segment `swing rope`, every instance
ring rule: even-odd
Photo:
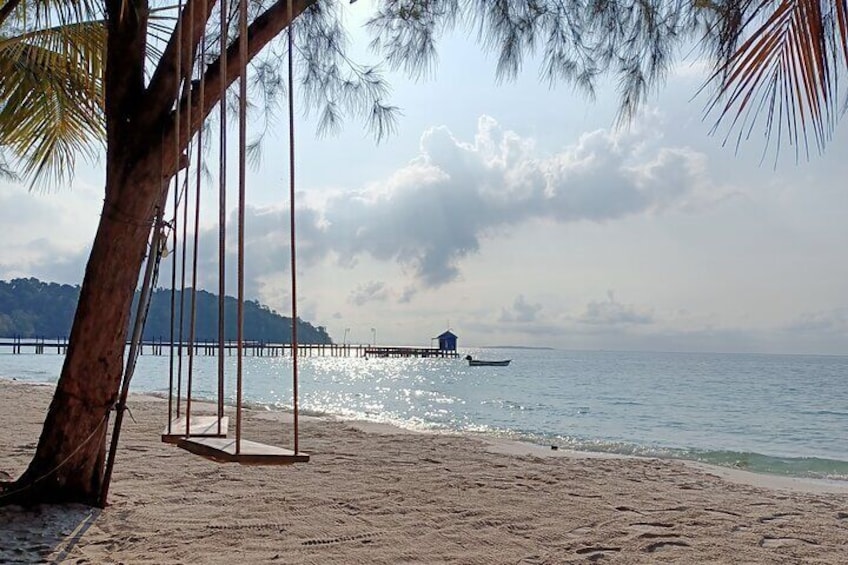
[[[227,73],[228,65],[227,61],[228,21],[228,5],[227,0],[220,0],[220,65],[221,71],[219,87],[220,91],[219,156],[219,274],[218,311],[218,389],[219,419],[222,415],[224,399],[224,361],[225,339],[225,293],[226,289],[225,276],[226,226],[227,127]]]
[[[189,183],[191,176],[191,156],[193,148],[191,130],[191,104],[187,104],[185,121],[188,134],[186,157],[186,171],[182,186],[181,193],[185,193],[185,202],[183,208],[182,259],[180,269],[180,319],[179,343],[177,361],[179,380],[182,384],[183,370],[183,349],[185,349],[185,302],[186,280],[186,265],[188,233]],[[194,71],[194,62],[189,60],[184,66],[182,50],[178,44],[177,52],[180,59],[177,65],[177,71],[183,84],[181,96],[178,87],[177,106],[177,149],[175,157],[179,159],[181,154],[180,149],[180,112],[181,100],[190,100],[192,84],[191,78]],[[189,358],[186,374],[186,380],[189,384],[192,380],[191,365],[191,344],[186,351]],[[194,22],[194,1],[188,4],[188,22]],[[199,206],[199,200],[195,197],[195,209]],[[179,411],[179,394],[177,400],[177,408]],[[190,425],[188,417],[186,419],[186,426]],[[179,175],[179,165],[177,165],[177,174]],[[195,223],[195,232],[198,227]]]
[[[169,384],[168,407],[168,418],[167,433],[171,434],[171,423],[173,419],[174,405],[175,363],[176,361],[175,350],[175,339],[176,331],[175,324],[176,318],[175,314],[176,304],[176,285],[177,263],[177,231],[178,227],[177,222],[179,206],[179,200],[178,191],[174,190],[173,206],[172,241],[173,257],[171,273],[170,312],[170,332],[169,339],[170,343],[169,354]],[[177,391],[176,413],[178,418],[180,409],[179,392],[179,383]],[[164,169],[160,172],[164,178]]]
[[[238,224],[237,289],[237,335],[236,440],[235,452],[237,456],[241,454],[241,436],[243,385],[243,366],[244,316],[244,255],[246,172],[246,130],[247,126],[246,113],[247,83],[247,0],[239,0],[238,10],[239,16],[239,67],[240,71],[239,88],[238,123],[239,127],[238,136],[239,159],[238,164]]]
[[[199,231],[202,171],[203,131],[203,124],[198,127],[197,140],[196,170],[195,187],[195,204],[193,250],[192,275],[191,316],[189,333],[190,339],[190,347],[194,347],[196,336],[196,309],[199,245]],[[217,420],[217,434],[222,436],[223,403],[219,393],[219,400]],[[204,32],[201,39],[199,74],[203,73],[203,65],[201,61],[205,61],[206,51],[206,35]],[[199,115],[204,116],[204,105],[205,83],[201,78],[199,82],[199,98],[200,102]],[[206,13],[206,0],[202,0],[201,9]],[[190,372],[193,367],[193,353],[189,359]]]
[[[173,360],[174,312],[177,263],[177,220],[179,216],[179,165],[174,177],[174,230],[173,235],[174,257],[172,272],[171,302],[172,306],[171,319],[171,364],[170,371],[172,384],[174,375]],[[183,318],[183,311],[185,283],[184,275],[185,271],[185,246],[183,243],[182,254],[182,279],[180,295],[179,324],[177,334],[178,344],[176,379],[177,383],[176,410],[177,417],[179,417],[182,376]],[[176,139],[174,145],[174,154],[175,162],[179,164],[180,148],[179,140],[180,118],[180,104],[177,102],[175,111]],[[182,77],[182,42],[178,41],[176,55],[176,73],[178,77]],[[178,5],[176,29],[178,37],[182,37],[182,0],[179,0]],[[169,386],[169,407],[168,428],[169,434],[172,419],[171,415],[173,386]],[[179,101],[180,84],[178,80],[175,89],[175,94]],[[183,230],[185,230],[185,222],[183,222]],[[187,208],[187,201],[184,206]]]
[[[244,394],[245,318],[245,247],[247,168],[247,76],[249,59],[248,0],[240,0],[236,6],[227,7],[227,0],[222,0],[219,5],[221,20],[221,42],[219,59],[221,71],[220,92],[219,157],[218,202],[219,206],[218,247],[219,256],[218,269],[219,285],[218,308],[218,438],[199,433],[194,438],[191,426],[191,380],[193,353],[189,350],[189,373],[185,412],[186,422],[185,435],[175,442],[179,447],[219,462],[233,462],[277,465],[308,461],[310,456],[299,452],[298,405],[298,359],[295,227],[294,125],[293,102],[294,81],[293,74],[293,55],[294,45],[292,27],[294,7],[290,0],[287,5],[289,20],[288,42],[289,136],[289,187],[291,223],[292,323],[294,451],[242,439]],[[224,356],[228,348],[225,341],[226,251],[227,132],[227,48],[236,46],[239,84],[237,113],[238,117],[238,198],[236,214],[237,282],[235,347],[236,351],[235,432],[234,441],[223,437],[224,387],[225,383]],[[199,216],[201,157],[204,136],[198,131],[195,225],[194,258],[192,269],[192,286],[197,287],[198,228]],[[238,43],[228,46],[229,26],[227,18],[231,15],[237,17]],[[194,341],[195,306],[192,301],[190,343]],[[201,101],[204,97],[203,80],[199,84]],[[206,38],[204,33],[201,39],[204,51]]]
[[[297,315],[296,241],[295,210],[295,145],[293,87],[293,50],[294,46],[293,35],[293,0],[288,0],[288,12],[289,24],[287,32],[288,48],[288,91],[289,137],[289,157],[290,181],[289,186],[290,208],[291,285],[292,323],[293,388],[293,432],[294,438],[293,447],[295,453],[299,453],[298,408],[298,352]]]

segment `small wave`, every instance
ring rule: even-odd
[[[799,413],[806,415],[823,416],[827,416],[848,417],[848,412],[841,411],[827,410],[815,410],[811,411],[802,411]]]
[[[527,442],[545,446],[555,445],[561,448],[581,452],[665,459],[674,459],[696,461],[712,465],[740,469],[761,474],[834,481],[848,481],[848,461],[810,457],[783,457],[771,456],[753,452],[715,451],[674,448],[617,441],[524,433],[503,429],[485,429],[485,435]]]
[[[497,407],[512,411],[534,411],[544,406],[540,404],[528,405],[506,399],[494,399],[490,400],[484,400],[480,404]]]
[[[0,382],[2,382],[14,385],[21,384],[30,386],[43,387],[51,387],[55,386],[56,382],[42,381],[37,380],[35,381],[25,380],[12,376],[0,375]]]
[[[832,459],[809,457],[782,457],[770,456],[752,452],[718,451],[690,451],[683,459],[692,459],[705,463],[734,468],[760,473],[807,478],[848,481],[848,462]]]

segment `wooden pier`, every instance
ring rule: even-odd
[[[7,352],[8,347],[11,354],[21,354],[27,352],[38,354],[50,353],[65,354],[67,350],[67,339],[24,338],[18,337],[9,337],[5,338],[0,338],[0,352]]]
[[[427,358],[431,357],[444,358],[455,358],[459,355],[456,350],[447,350],[431,347],[382,346],[365,346],[364,351],[364,357],[379,357],[383,358],[390,357],[396,358],[409,357],[422,357]]]
[[[298,355],[308,357],[343,357],[388,358],[418,357],[433,358],[453,358],[458,357],[457,350],[444,350],[432,347],[384,346],[361,344],[298,344]],[[5,353],[19,354],[30,353],[39,354],[52,353],[63,355],[67,352],[68,342],[67,338],[59,338],[55,339],[11,337],[12,338],[0,338],[0,354]],[[290,357],[292,353],[292,344],[286,343],[244,342],[242,347],[244,356],[259,357]],[[204,341],[192,343],[174,344],[176,354],[181,355],[214,356],[218,354],[219,346],[218,341]],[[171,342],[164,340],[143,341],[139,348],[140,355],[170,355]],[[235,341],[224,342],[223,348],[227,356],[233,356],[238,346]]]

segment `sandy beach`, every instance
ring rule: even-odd
[[[214,463],[159,441],[166,418],[165,400],[138,396],[131,398],[132,419],[126,419],[108,508],[101,510],[84,507],[0,508],[0,563],[64,562],[71,563],[464,563],[562,563],[595,561],[617,563],[845,563],[848,558],[848,487],[760,476],[678,462],[648,459],[591,457],[507,442],[488,442],[469,437],[409,433],[383,426],[362,425],[326,419],[303,419],[300,446],[312,455],[311,463],[286,467],[252,467]],[[26,467],[36,444],[53,388],[0,382],[0,472],[16,477]],[[269,443],[289,444],[281,414],[257,411],[246,414],[245,437]]]

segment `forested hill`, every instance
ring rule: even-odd
[[[0,281],[0,337],[41,337],[50,338],[65,337],[69,335],[81,287],[43,282],[35,278]],[[291,342],[291,318],[282,316],[255,301],[245,302],[244,314],[245,324],[245,340],[279,343]],[[145,328],[144,339],[169,341],[171,333],[171,290],[159,289],[154,292]],[[218,323],[218,296],[204,291],[198,291],[196,295],[196,341],[217,341]],[[298,342],[303,343],[333,343],[325,329],[300,320],[298,326]],[[235,298],[227,296],[224,302],[225,338],[233,341],[236,337],[236,322],[237,302]],[[183,340],[188,342],[191,301],[191,289],[185,292],[183,307]],[[175,294],[175,341],[179,336],[180,303],[181,292]]]

